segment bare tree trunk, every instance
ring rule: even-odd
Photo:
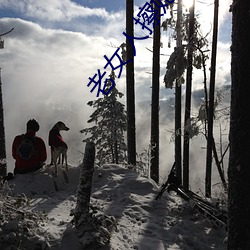
[[[74,216],[75,224],[76,228],[78,228],[90,221],[89,220],[89,211],[90,199],[92,183],[92,178],[94,170],[95,148],[95,146],[93,142],[87,142],[86,145],[85,149],[85,153],[81,170],[80,174],[79,183],[77,191],[77,201]]]
[[[90,198],[91,194],[93,171],[94,173],[95,148],[95,144],[92,142],[87,142],[82,166],[80,173],[79,183],[77,191],[77,200],[76,207],[74,213],[75,230],[76,234],[79,238],[80,244],[81,242],[82,249],[102,249],[100,248],[110,242],[111,234],[116,224],[115,218],[103,214],[99,211],[99,216],[97,216],[97,212],[90,211]],[[93,205],[91,208],[93,211]]]
[[[5,136],[4,117],[3,103],[2,92],[2,88],[1,71],[1,67],[0,70],[0,176],[5,177],[7,174],[7,168],[6,149]],[[14,28],[12,28],[12,29],[4,33],[0,34],[0,37],[8,34],[14,30]],[[0,49],[3,49],[4,47],[4,42],[2,39],[1,43],[2,42]]]
[[[185,111],[185,128],[189,126],[190,121],[191,101],[192,86],[193,58],[193,48],[192,43],[193,45],[194,25],[195,19],[194,14],[195,4],[195,0],[193,0],[193,5],[190,7],[189,12],[190,12],[189,19],[189,30],[188,32],[189,40],[188,57],[187,55],[188,65],[186,79],[186,90]],[[184,132],[183,153],[183,186],[187,189],[189,189],[189,145],[190,139],[188,130],[185,129]]]
[[[136,165],[136,136],[135,113],[135,102],[134,79],[134,61],[133,48],[128,39],[129,38],[126,38],[126,42],[127,60],[132,59],[126,66],[127,73],[126,74],[126,79],[127,97],[126,95],[127,101],[127,138],[128,158],[128,164],[132,165]],[[132,0],[126,0],[126,32],[128,36],[133,37],[134,37],[134,22],[133,18],[134,8],[134,1]]]
[[[115,161],[116,164],[119,164],[119,160],[118,147],[117,139],[115,139],[114,146]]]
[[[221,179],[223,186],[225,190],[226,192],[227,190],[227,185],[226,181],[221,165],[221,163],[220,163],[217,151],[214,139],[213,137],[213,143],[212,147],[213,147],[212,149],[216,165]]]
[[[212,50],[211,60],[210,79],[209,97],[208,118],[208,125],[207,146],[206,167],[205,189],[205,193],[207,197],[211,197],[211,185],[212,165],[212,161],[213,139],[213,129],[214,107],[214,97],[215,87],[216,65],[217,49],[218,25],[218,20],[219,4],[219,0],[215,0],[214,3],[214,20],[213,29]]]
[[[154,23],[155,23],[153,39],[153,61],[152,84],[152,92],[151,115],[151,162],[150,171],[151,171],[150,175],[153,180],[157,183],[159,183],[159,89],[160,81],[159,83],[160,73],[160,26],[161,20],[160,16],[161,8],[157,8],[156,4],[154,4],[154,10],[158,9],[159,17],[159,24],[155,19]]]
[[[112,104],[113,116],[113,133],[112,131],[113,135],[113,140],[112,145],[113,143],[114,150],[111,151],[114,153],[114,162],[112,163],[119,164],[119,157],[118,140],[117,136],[118,132],[119,126],[117,126],[117,120],[116,122],[117,113],[115,105]]]
[[[250,249],[250,166],[250,109],[249,100],[250,86],[249,82],[250,76],[250,64],[249,60],[250,56],[250,35],[249,31],[250,23],[250,17],[249,13],[250,9],[250,0],[234,0],[231,7],[233,16],[232,23],[232,44],[231,49],[232,53],[231,70],[232,81],[230,128],[230,152],[228,173],[229,183],[228,212],[228,250],[246,250]]]
[[[0,176],[5,177],[7,173],[7,167],[6,152],[5,135],[4,118],[3,102],[2,95],[2,89],[1,72],[1,68],[0,71]]]
[[[182,167],[181,138],[181,97],[182,93],[181,89],[182,87],[178,80],[176,80],[175,97],[175,153],[176,173],[178,178],[182,183]],[[182,0],[178,0],[177,15],[177,22],[176,26],[177,38],[177,47],[182,46],[182,36],[181,32],[182,22]]]

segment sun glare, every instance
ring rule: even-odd
[[[183,0],[183,4],[188,10],[193,4],[193,0]]]

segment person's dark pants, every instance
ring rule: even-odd
[[[24,174],[37,171],[37,170],[41,169],[43,165],[39,166],[37,166],[32,168],[26,169],[21,169],[21,170],[16,168],[16,166],[14,170],[14,175],[19,174]]]

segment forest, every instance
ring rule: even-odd
[[[77,152],[79,156],[72,156],[78,163],[82,161],[83,168],[80,172],[79,185],[76,192],[77,200],[74,215],[74,223],[82,241],[86,240],[84,232],[99,231],[101,236],[89,236],[88,241],[99,239],[104,246],[109,240],[112,234],[94,224],[111,222],[112,231],[115,223],[111,217],[95,217],[89,216],[92,179],[94,168],[100,170],[101,166],[116,164],[132,171],[149,180],[157,189],[156,201],[166,194],[165,193],[173,191],[183,200],[188,202],[190,206],[214,225],[225,228],[227,236],[226,245],[227,250],[250,249],[249,229],[250,225],[249,209],[250,173],[249,164],[250,138],[249,125],[250,121],[248,99],[250,64],[248,60],[250,36],[247,30],[250,19],[250,2],[246,0],[233,0],[227,11],[231,14],[231,39],[229,48],[231,59],[229,71],[231,77],[222,83],[218,79],[218,52],[220,28],[220,0],[214,0],[212,4],[212,23],[209,31],[205,33],[204,22],[200,22],[199,7],[205,4],[198,0],[153,0],[139,4],[133,0],[126,0],[124,25],[126,29],[119,34],[120,40],[109,44],[109,52],[113,52],[113,56],[101,51],[99,55],[106,54],[101,58],[95,57],[106,71],[91,67],[91,71],[87,70],[88,77],[85,91],[89,92],[86,106],[89,116],[83,124],[76,120],[73,128],[79,132],[70,139],[66,136],[72,146],[82,135],[85,148],[85,153],[75,147],[72,151]],[[8,173],[8,153],[6,149],[11,140],[5,122],[6,118],[15,120],[5,111],[5,90],[1,71],[0,86],[0,174],[3,180],[1,186],[5,188],[4,179]],[[151,63],[147,76],[150,81],[148,88],[150,98],[141,102],[137,101],[139,93],[137,84],[141,73],[137,71],[137,62],[142,60],[142,52],[150,53]],[[38,103],[47,110],[48,120],[54,116],[54,111],[71,121],[75,118],[74,114],[81,111],[81,107],[70,106],[58,108],[55,100],[67,99],[69,95],[51,97],[44,103]],[[4,26],[4,32],[0,31],[0,52],[4,51],[8,43],[8,38],[13,39],[17,27]],[[161,98],[162,89],[168,90],[167,98]],[[166,55],[163,50],[166,46],[171,53]],[[137,45],[145,43],[144,51]],[[124,88],[119,86],[120,81],[124,81]],[[42,133],[47,129],[51,124],[47,124]],[[223,208],[214,203],[216,203],[223,203]],[[56,87],[52,84],[52,88],[55,93]],[[89,224],[87,228],[82,224]],[[197,84],[202,87],[198,89]]]

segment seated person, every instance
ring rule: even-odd
[[[27,129],[26,134],[16,136],[13,142],[12,147],[12,155],[15,160],[15,165],[14,174],[23,174],[31,172],[36,171],[43,167],[45,160],[46,162],[47,156],[46,147],[44,142],[41,138],[36,136],[36,132],[39,130],[40,126],[36,120],[32,119],[27,122]]]

